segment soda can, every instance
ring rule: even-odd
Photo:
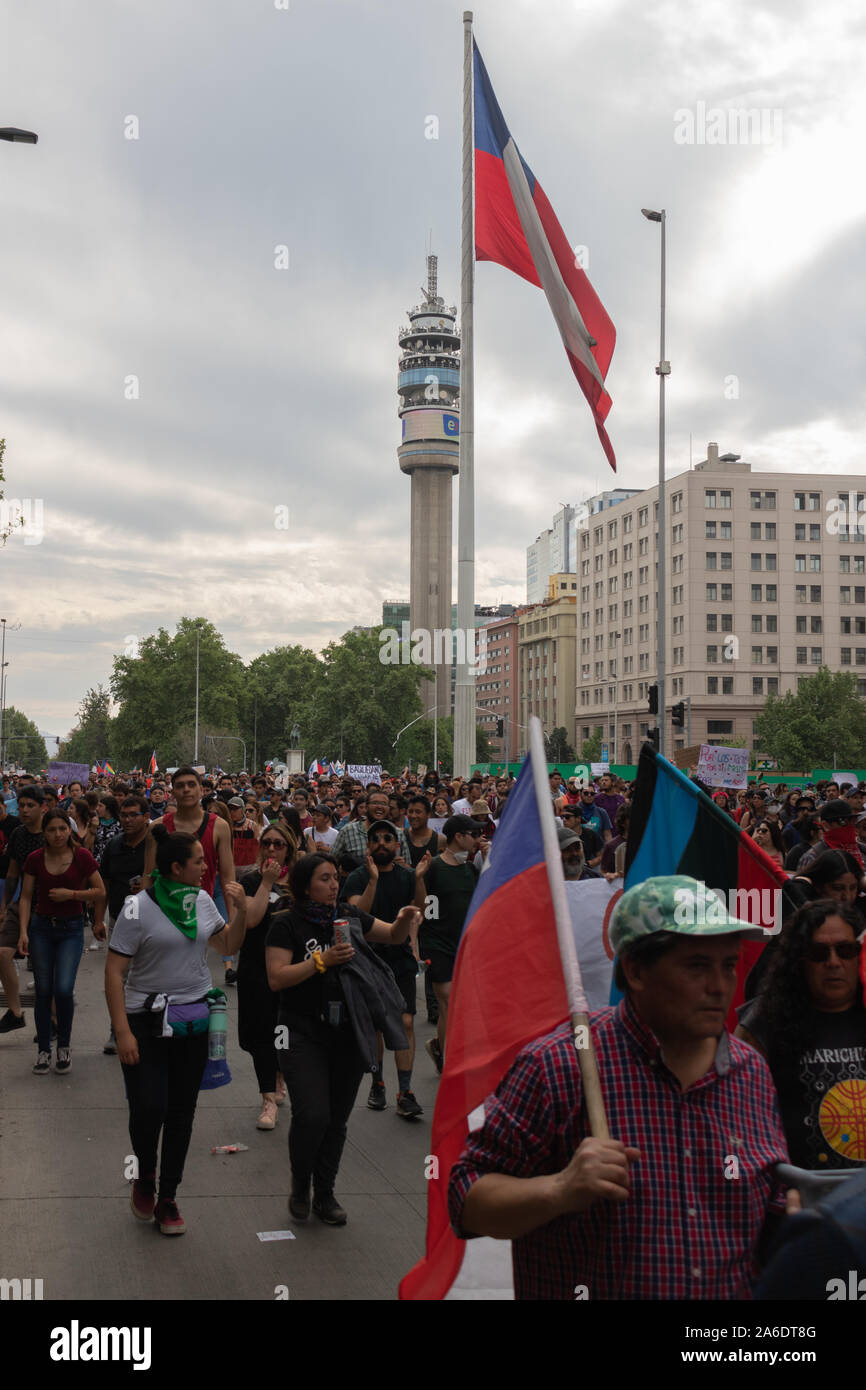
[[[345,918],[341,919],[336,919],[334,923],[334,945],[350,944],[350,928],[348,919]]]

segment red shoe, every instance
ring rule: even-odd
[[[135,1180],[132,1184],[130,1192],[130,1201],[133,1213],[137,1219],[144,1221],[150,1221],[153,1216],[156,1200],[155,1193],[152,1186],[149,1192],[144,1189],[141,1181]]]
[[[158,1225],[161,1233],[168,1235],[179,1235],[185,1232],[185,1224],[178,1210],[176,1203],[172,1200],[160,1199],[156,1205],[154,1219]]]

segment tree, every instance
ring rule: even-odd
[[[394,741],[400,729],[422,711],[419,689],[422,679],[433,676],[428,667],[380,660],[389,651],[379,638],[380,628],[352,630],[323,649],[317,681],[297,706],[297,719],[308,760],[341,758],[346,763],[380,762],[389,769],[395,760]],[[398,760],[402,755],[402,737],[397,750]]]
[[[112,744],[113,720],[110,713],[111,693],[100,684],[96,689],[88,689],[79,706],[77,724],[59,750],[63,761],[92,764],[98,759],[113,758]]]
[[[6,524],[0,530],[0,540],[5,545],[6,541],[12,533],[16,525],[23,526],[25,521],[22,515],[16,520],[6,520]],[[5,473],[3,467],[3,462],[6,446],[6,440],[0,438],[0,483],[5,482]],[[5,493],[0,488],[0,502],[5,497]]]
[[[783,771],[809,771],[816,767],[831,767],[835,756],[840,766],[862,767],[866,758],[866,706],[858,693],[857,678],[853,672],[832,672],[823,665],[814,675],[803,679],[796,693],[788,690],[783,697],[769,696],[762,712],[755,720],[755,735],[761,755],[775,759]]]
[[[575,751],[568,741],[568,733],[566,727],[557,727],[549,734],[545,736],[545,750],[548,760],[555,763],[576,762]]]
[[[176,744],[183,728],[194,723],[196,666],[196,626],[199,630],[199,757],[203,755],[201,732],[205,725],[225,734],[239,734],[239,701],[245,672],[240,656],[227,650],[222,636],[208,620],[183,617],[173,638],[164,628],[142,640],[136,651],[114,659],[111,689],[119,707],[114,726],[114,748],[121,763],[146,766],[155,747],[161,768],[172,762]]]
[[[591,738],[583,741],[580,761],[585,763],[598,762],[601,760],[601,754],[602,736],[600,731],[596,731]]]
[[[246,671],[239,701],[241,733],[246,740],[249,758],[252,763],[254,744],[258,750],[257,759],[260,769],[268,758],[283,759],[290,744],[291,729],[303,702],[315,696],[323,675],[323,664],[313,652],[298,645],[277,647],[254,658]],[[302,740],[306,734],[302,726]]]
[[[8,706],[4,712],[3,731],[3,753],[5,761],[22,766],[31,773],[41,772],[48,764],[48,754],[46,745],[35,724],[13,706]]]

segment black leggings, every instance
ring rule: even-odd
[[[190,1141],[198,1094],[207,1058],[208,1032],[188,1038],[154,1036],[155,1015],[132,1015],[128,1016],[130,1028],[137,1040],[140,1060],[136,1065],[122,1065],[130,1111],[129,1130],[133,1152],[137,1158],[140,1178],[150,1179],[156,1172],[159,1137],[162,1130],[162,1146],[159,1179],[159,1197],[173,1201],[182,1178],[184,1164]]]
[[[303,1020],[303,1031],[289,1023],[289,1048],[279,1052],[280,1069],[285,1079],[291,1102],[292,1117],[288,1143],[293,1182],[297,1189],[306,1189],[312,1177],[315,1194],[320,1198],[333,1193],[347,1131],[347,1124],[365,1069],[364,1063],[352,1031],[337,1030],[315,1020]]]

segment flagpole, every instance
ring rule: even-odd
[[[561,855],[550,792],[541,721],[534,715],[529,718],[530,757],[542,831],[542,839],[555,918],[558,943],[575,1048],[579,1064],[591,1135],[603,1139],[610,1138],[590,1024],[589,1011],[575,945],[569,908],[566,896]]]
[[[454,724],[454,774],[469,777],[476,753],[474,656],[474,602],[475,513],[474,504],[474,337],[473,326],[474,272],[474,209],[473,186],[474,142],[473,113],[473,58],[472,11],[463,13],[464,37],[461,250],[461,331],[458,546],[457,653]]]

